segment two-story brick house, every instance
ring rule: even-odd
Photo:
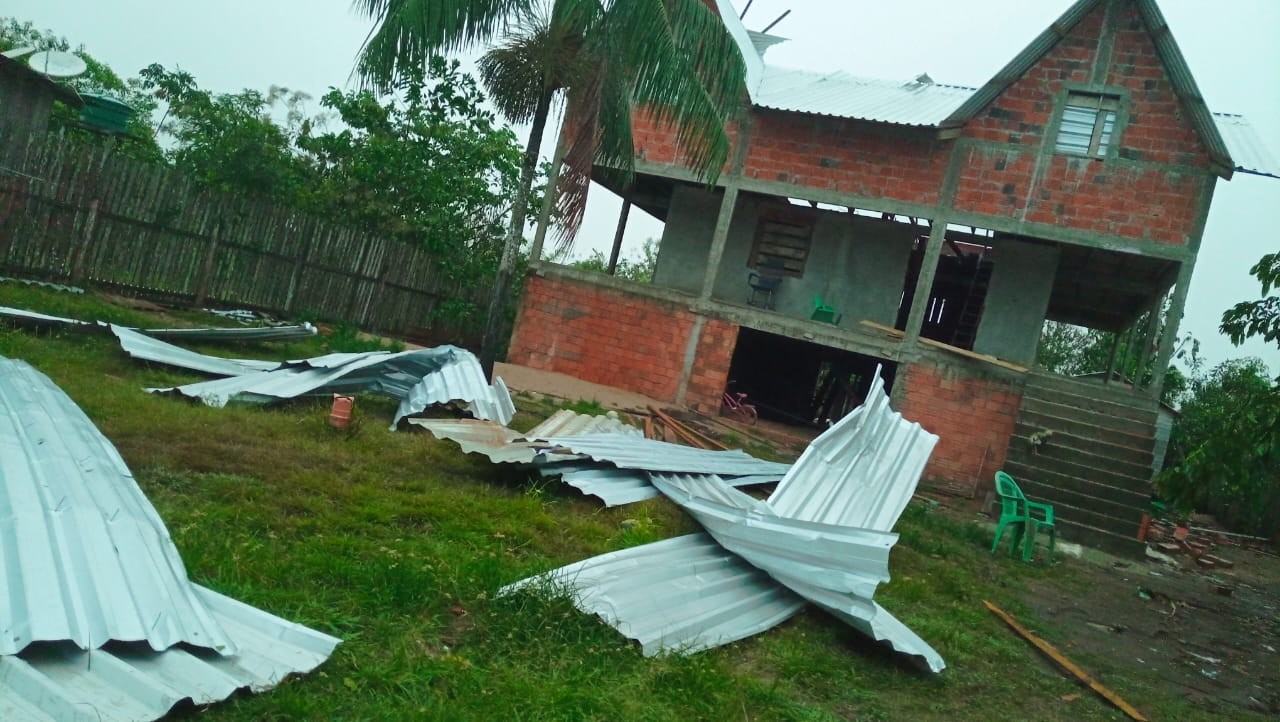
[[[856,402],[876,365],[884,366],[898,410],[940,436],[925,482],[967,493],[985,492],[996,469],[1007,468],[1030,493],[1057,503],[1067,534],[1122,548],[1136,530],[1149,491],[1157,405],[1215,184],[1237,171],[1276,174],[1252,149],[1260,146],[1243,118],[1210,113],[1154,0],[1079,0],[981,89],[939,85],[926,76],[898,83],[771,67],[762,58],[773,38],[745,31],[727,0],[719,0],[721,14],[747,58],[749,95],[733,132],[735,153],[713,188],[705,185],[683,163],[671,129],[639,120],[634,125],[637,177],[625,197],[665,222],[654,281],[641,285],[534,260],[508,355],[511,362],[561,372],[715,413],[730,381],[777,418],[805,420],[835,416]],[[1139,388],[1083,382],[1030,371],[1046,319],[1131,335],[1158,371]],[[1167,323],[1152,322],[1166,306]]]

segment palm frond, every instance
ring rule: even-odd
[[[497,46],[482,56],[479,62],[480,74],[491,99],[503,115],[514,122],[530,122],[542,95],[552,94],[581,80],[591,69],[581,56],[582,37],[586,30],[573,14],[561,12],[558,7],[550,14],[538,8],[523,15]]]
[[[386,92],[407,70],[424,67],[431,54],[457,51],[476,43],[486,43],[504,29],[512,18],[531,9],[536,0],[354,0],[353,9],[375,21],[358,55],[355,74],[363,86]]]

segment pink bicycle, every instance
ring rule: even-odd
[[[747,394],[742,392],[732,392],[727,390],[723,393],[721,415],[725,415],[726,411],[738,416],[750,424],[755,424],[759,418],[755,405],[745,403]]]

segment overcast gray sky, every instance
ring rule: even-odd
[[[6,0],[0,13],[54,30],[126,76],[153,62],[190,71],[202,86],[219,92],[282,85],[318,96],[331,86],[346,87],[354,57],[371,24],[344,2],[320,0],[223,0],[216,4],[150,0]],[[839,69],[869,78],[906,79],[926,71],[938,82],[979,87],[1070,5],[1072,0],[895,0],[755,0],[744,22],[751,29],[761,29],[789,8],[793,12],[771,32],[791,40],[768,51],[770,64],[818,70]],[[1211,109],[1247,115],[1276,156],[1280,151],[1280,0],[1160,0],[1160,5]],[[1280,373],[1280,350],[1255,341],[1237,350],[1216,332],[1221,311],[1234,302],[1257,297],[1259,288],[1246,271],[1264,253],[1280,250],[1280,180],[1237,174],[1232,181],[1218,184],[1182,327],[1200,338],[1208,363],[1246,355],[1259,356]],[[619,203],[607,190],[595,189],[577,253],[610,245]],[[624,253],[634,250],[647,237],[661,234],[661,223],[633,212]]]

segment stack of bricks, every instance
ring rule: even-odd
[[[992,486],[994,473],[1003,465],[1021,403],[1022,388],[1018,382],[968,373],[960,368],[917,362],[899,370],[894,393],[901,415],[940,437],[924,473],[925,484],[951,491],[959,491],[958,485],[969,483],[972,495]]]
[[[680,402],[705,413],[718,411],[737,337],[738,325],[710,318],[696,324],[697,317],[682,304],[560,276],[530,276],[508,353],[509,363],[562,373],[588,381],[639,393],[669,404]],[[683,399],[678,397],[693,333],[699,333],[690,374]]]

